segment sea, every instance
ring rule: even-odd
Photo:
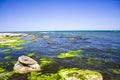
[[[21,38],[21,39],[26,41],[26,44],[22,45],[25,47],[23,49],[19,50],[11,50],[11,54],[3,54],[2,50],[4,49],[2,48],[0,48],[0,61],[2,62],[6,62],[4,61],[10,62],[6,60],[4,60],[5,55],[9,55],[13,58],[12,59],[17,60],[18,57],[22,55],[26,55],[30,53],[34,53],[37,55],[36,58],[41,57],[51,58],[55,60],[58,64],[64,67],[71,68],[76,68],[94,70],[100,72],[103,76],[104,80],[120,80],[120,32],[119,30],[115,31],[117,30],[109,31],[109,30],[107,31],[31,31],[13,32],[16,33],[24,33],[32,35],[37,35],[37,38],[33,41],[31,41],[31,36],[29,36]],[[64,53],[72,50],[73,51],[79,50],[83,50],[83,51],[80,58],[74,58],[60,59],[57,57],[60,53]],[[44,38],[41,36],[47,36],[50,38]],[[6,47],[7,49],[9,48],[7,47]],[[54,66],[53,67],[54,69]]]

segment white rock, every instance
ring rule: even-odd
[[[31,58],[27,56],[23,56],[25,55],[19,57],[17,62],[14,66],[14,70],[15,70],[20,73],[28,73],[32,71],[40,71],[40,67],[38,63],[36,62],[38,61],[36,61]]]

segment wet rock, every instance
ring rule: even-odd
[[[98,72],[89,70],[85,70],[81,69],[80,70],[76,68],[72,68],[70,69],[66,69],[60,70],[59,74],[66,80],[103,80],[103,79],[102,75]]]
[[[29,34],[19,33],[0,33],[0,37],[24,37],[28,35]]]
[[[14,70],[15,70],[20,73],[28,73],[32,71],[40,71],[40,67],[38,63],[36,62],[38,61],[36,61],[31,58],[27,56],[23,56],[25,55],[19,57],[17,62],[14,66]]]
[[[69,40],[74,41],[72,40],[76,40],[76,38],[69,38]]]
[[[49,36],[43,35],[42,38],[47,39],[49,38]]]
[[[29,40],[34,41],[35,41],[36,38],[37,40],[38,36],[39,35],[32,35],[32,38]]]
[[[52,44],[52,42],[48,41],[47,44]]]

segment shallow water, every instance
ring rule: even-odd
[[[30,41],[31,37],[29,36],[23,38],[21,38],[27,42],[27,43],[23,45],[25,47],[21,50],[10,50],[11,53],[9,54],[5,54],[1,51],[5,49],[9,49],[8,47],[4,48],[0,48],[0,61],[2,62],[6,62],[9,60],[4,60],[4,57],[8,55],[13,57],[12,58],[11,60],[17,60],[18,57],[22,55],[25,55],[29,53],[33,53],[37,54],[37,57],[45,57],[52,58],[61,65],[65,67],[74,67],[87,69],[96,70],[102,73],[104,80],[120,80],[120,74],[116,74],[111,72],[110,69],[120,69],[120,31],[81,31],[49,31],[43,32],[38,31],[34,32],[21,32],[23,33],[34,34],[39,36],[33,41]],[[57,57],[60,53],[69,51],[70,50],[83,50],[83,52],[79,58],[63,59],[58,59]],[[44,35],[49,36],[49,38],[47,39],[41,37]],[[70,38],[74,38],[76,40],[70,40]],[[46,43],[48,42],[51,42],[51,44]]]

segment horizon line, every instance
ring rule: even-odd
[[[58,32],[69,31],[67,32],[72,31],[120,31],[120,30],[27,30],[23,31],[25,30],[21,30],[19,31],[0,31],[1,32],[31,32],[35,31],[38,32],[56,32],[56,31]]]

